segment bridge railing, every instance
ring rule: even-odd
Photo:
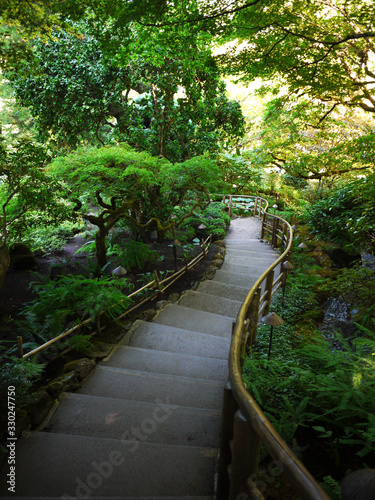
[[[275,215],[268,213],[268,202],[260,197],[239,197],[232,195],[221,200],[227,204],[230,215],[239,205],[238,198],[244,198],[243,205],[246,210],[250,210],[262,220],[261,239],[266,240],[275,248],[280,248],[280,256],[258,279],[247,296],[238,314],[234,325],[229,357],[229,381],[224,391],[220,452],[218,468],[217,500],[262,500],[265,487],[264,479],[258,477],[258,469],[261,443],[272,457],[271,468],[276,467],[279,475],[284,475],[302,500],[329,500],[328,496],[275,430],[247,389],[242,376],[242,359],[248,348],[256,342],[258,323],[263,316],[269,313],[272,296],[285,284],[287,272],[285,264],[292,256],[293,230],[288,222]],[[281,266],[279,276],[275,278],[277,267]]]

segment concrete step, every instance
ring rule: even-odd
[[[187,377],[180,377],[163,374],[122,369],[105,366],[97,366],[95,370],[90,374],[83,385],[78,391],[78,393],[114,398],[182,406],[212,409],[216,410],[221,408],[223,389],[223,383],[219,381],[209,380]]]
[[[227,256],[228,254],[241,256],[242,255],[251,255],[255,257],[260,256],[266,256],[264,257],[274,256],[276,257],[280,255],[277,251],[268,246],[258,242],[251,245],[252,246],[236,245],[226,245],[226,251],[225,255]]]
[[[215,466],[217,450],[210,448],[187,446],[162,445],[153,443],[122,440],[106,439],[41,432],[35,432],[20,438],[17,443],[17,496],[50,498],[57,497],[64,499],[78,498],[119,497],[123,498],[132,497],[139,498],[143,497],[174,496],[180,498],[187,496],[213,496]],[[0,476],[0,497],[8,494],[6,479],[7,467],[3,467]]]
[[[229,299],[239,301],[242,303],[245,299],[249,292],[249,288],[247,287],[238,286],[237,284],[231,284],[223,283],[215,280],[206,280],[200,284],[197,290],[199,292]]]
[[[125,337],[124,341],[119,344],[148,349],[155,349],[160,351],[164,351],[189,354],[193,355],[227,360],[229,351],[230,340],[225,338],[164,325],[137,320],[133,325],[130,335]]]
[[[242,301],[233,300],[204,293],[197,291],[187,290],[183,295],[179,302],[180,305],[186,307],[196,310],[204,311],[214,313],[235,319],[242,304]]]
[[[257,280],[259,276],[255,274],[237,274],[225,271],[219,269],[215,274],[214,278],[210,281],[214,282],[227,283],[225,284],[240,286],[250,291],[250,290]]]
[[[175,406],[159,403],[152,403],[109,398],[72,393],[67,393],[63,396],[59,406],[44,431],[54,433],[103,438],[137,441],[144,441],[156,443],[217,448],[219,446],[220,412],[215,410]]]
[[[119,368],[138,370],[147,372],[158,373],[210,380],[216,380],[226,382],[228,377],[228,364],[226,360],[215,359],[178,353],[173,353],[139,348],[127,346],[119,346],[114,349],[106,360],[102,362],[102,366],[109,366]]]
[[[248,265],[242,265],[234,264],[224,261],[223,265],[221,266],[220,270],[236,274],[241,274],[245,275],[248,274],[253,275],[259,277],[263,274],[263,272],[267,270],[274,261],[272,261],[267,264],[261,263],[263,264],[258,264],[250,262]],[[278,277],[280,270],[280,266],[277,266],[276,270],[276,274]]]
[[[257,256],[258,257],[246,255],[242,256],[234,255],[229,255],[225,257],[225,263],[237,265],[242,266],[252,266],[250,267],[258,266],[266,269],[272,265],[278,257],[272,255],[263,257]]]
[[[199,332],[222,337],[230,338],[231,336],[233,321],[233,317],[226,317],[219,314],[195,310],[192,312],[191,308],[182,306],[181,304],[170,304],[154,318],[153,322],[170,326],[176,326],[180,328]]]

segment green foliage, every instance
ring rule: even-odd
[[[375,227],[374,223],[375,217],[374,175],[370,175],[362,179],[352,181],[345,185],[339,187],[321,200],[314,204],[308,212],[307,218],[312,229],[319,238],[326,239],[333,241],[339,244],[348,252],[357,253],[361,248],[366,249],[374,249]]]
[[[160,257],[157,251],[153,250],[147,244],[140,242],[134,241],[130,241],[118,246],[119,253],[117,255],[117,259],[122,266],[128,270],[135,270],[140,271],[156,260]]]
[[[91,335],[83,335],[79,334],[69,338],[65,342],[65,346],[75,351],[88,355],[92,354],[95,349],[94,345],[91,341],[92,338]]]
[[[261,171],[255,163],[249,161],[245,153],[241,155],[235,155],[228,153],[219,155],[217,161],[220,168],[223,180],[225,184],[224,191],[229,194],[249,194],[254,195],[258,194],[262,179],[263,176]]]
[[[41,378],[43,369],[42,365],[31,360],[22,360],[14,356],[10,356],[5,362],[0,365],[0,394],[4,395],[0,399],[0,411],[2,415],[6,415],[8,411],[6,394],[8,394],[8,388],[14,386],[16,391],[15,398],[17,411],[18,410],[22,409],[29,401],[31,394],[30,390],[34,382]]]
[[[375,331],[375,327],[374,323],[375,317],[375,271],[371,269],[360,266],[341,269],[336,280],[327,283],[321,287],[321,291],[332,296],[341,297],[341,299],[350,304],[353,309],[357,309],[356,321]]]
[[[183,232],[178,234],[178,238],[183,239],[193,239],[195,235],[201,238],[205,238],[211,234],[214,239],[218,239],[223,238],[230,223],[230,218],[224,210],[226,208],[224,204],[217,202],[212,202],[202,210],[195,209],[191,216],[185,218],[180,228]],[[174,213],[178,218],[190,212],[192,205],[183,207],[175,207]],[[206,227],[202,229],[198,229],[202,225]]]
[[[149,240],[150,231],[157,230],[160,236],[183,223],[186,214],[179,219],[172,219],[174,207],[182,203],[187,199],[192,200],[195,206],[202,206],[209,201],[209,191],[215,186],[217,177],[217,168],[214,162],[207,157],[195,157],[182,163],[172,164],[162,158],[155,158],[144,152],[140,153],[133,150],[127,145],[121,144],[117,146],[109,146],[98,149],[94,148],[80,150],[65,157],[55,158],[49,169],[50,174],[60,179],[64,179],[66,196],[77,204],[80,215],[99,228],[95,238],[98,263],[101,268],[106,264],[106,255],[105,238],[109,232],[120,220],[125,218],[145,241]],[[88,202],[98,207],[96,213],[92,211],[92,207],[87,207]]]
[[[70,322],[81,321],[89,317],[95,322],[100,312],[105,311],[105,316],[113,318],[128,308],[130,302],[124,292],[129,291],[129,286],[125,280],[117,281],[108,277],[94,278],[89,278],[79,275],[61,276],[57,281],[32,282],[31,286],[38,296],[35,300],[26,305],[22,312],[24,320],[21,326],[25,334],[31,339],[44,342],[54,337],[66,329]]]
[[[22,235],[27,228],[34,227],[53,221],[56,223],[68,217],[67,208],[57,195],[61,189],[61,184],[47,174],[44,167],[48,159],[47,151],[43,146],[34,142],[30,138],[22,137],[17,139],[13,147],[6,147],[3,141],[0,141],[0,205],[2,205],[2,212],[0,216],[0,247],[7,243],[9,232],[11,232],[13,240]]]
[[[41,251],[45,254],[49,254],[62,248],[67,242],[71,238],[78,232],[84,228],[82,222],[74,222],[66,221],[56,226],[51,225],[47,225],[25,230],[22,236],[22,242],[28,245],[33,252]],[[13,243],[13,238],[9,237],[9,243]]]
[[[244,379],[249,389],[275,427],[290,444],[305,445],[306,441],[298,442],[302,435],[301,429],[305,428],[314,433],[312,440],[318,439],[333,465],[332,474],[340,478],[344,475],[348,467],[361,468],[371,456],[374,444],[375,428],[374,412],[375,382],[374,374],[375,361],[372,355],[375,348],[374,333],[363,327],[363,335],[349,342],[339,336],[340,349],[334,350],[307,318],[317,307],[316,280],[313,275],[304,275],[294,270],[289,278],[284,308],[280,295],[275,295],[271,308],[286,321],[282,326],[275,327],[271,355],[268,360],[270,327],[266,325],[258,326],[257,342],[243,362]],[[340,289],[349,291],[352,285],[343,276],[337,285]],[[356,296],[358,287],[354,285],[353,292]],[[310,444],[309,453],[315,453]]]
[[[35,119],[42,140],[52,139],[59,148],[81,144],[106,144],[116,142],[127,142],[137,149],[146,150],[156,156],[161,155],[173,161],[183,161],[193,156],[216,152],[220,148],[232,148],[244,132],[243,117],[239,103],[229,100],[225,92],[225,86],[220,80],[219,70],[211,54],[209,40],[194,30],[182,30],[178,27],[165,30],[134,24],[120,27],[100,22],[90,26],[88,22],[73,26],[80,34],[58,30],[53,33],[53,38],[47,45],[42,39],[35,42],[35,63],[10,75],[19,102],[30,109]]]

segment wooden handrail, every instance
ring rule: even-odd
[[[117,317],[116,320],[121,320],[124,316],[129,314],[146,302],[156,297],[160,292],[160,286],[164,291],[180,277],[195,266],[200,261],[207,256],[207,247],[212,243],[212,235],[210,235],[201,243],[202,252],[199,254],[182,268],[163,280],[160,280],[156,274],[155,279],[127,296],[127,299],[131,299],[147,289],[150,290],[156,289],[158,291],[155,294],[151,295]],[[73,333],[74,333],[82,327],[88,325],[94,320],[90,317],[58,335],[52,339],[32,350],[24,354],[22,346],[22,337],[17,337],[18,347],[18,357],[22,359],[27,359],[42,351],[59,340]],[[105,310],[101,311],[97,316],[102,316],[107,311],[121,304],[123,300],[122,301],[109,307]]]
[[[229,356],[229,383],[226,387],[224,395],[221,448],[219,462],[219,472],[217,494],[217,500],[262,499],[262,489],[256,486],[260,442],[264,445],[282,474],[286,476],[293,488],[303,500],[329,500],[328,496],[276,431],[246,388],[242,375],[242,359],[247,347],[255,342],[258,320],[269,311],[271,297],[284,282],[286,270],[282,269],[282,276],[273,280],[275,268],[291,257],[293,238],[293,231],[289,223],[283,219],[268,213],[268,202],[260,197],[255,197],[254,214],[262,219],[261,239],[269,235],[272,246],[285,245],[285,249],[277,259],[258,279],[247,296],[240,309],[234,324]],[[230,453],[226,439],[232,439],[238,432],[242,433],[242,438],[250,443],[252,451],[246,465],[242,462],[239,470],[236,446],[233,444]],[[282,236],[277,238],[280,222],[282,226]],[[265,291],[260,298],[260,291],[263,283],[265,283]],[[243,456],[243,449],[238,452]],[[247,430],[243,426],[247,422]]]

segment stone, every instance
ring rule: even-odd
[[[71,392],[76,390],[80,387],[80,383],[77,374],[74,372],[70,372],[55,380],[45,387],[46,392],[53,398],[57,398],[62,392]]]
[[[41,390],[33,394],[31,401],[27,406],[27,412],[31,420],[32,425],[34,428],[40,425],[47,416],[50,410],[54,403],[54,400],[47,391]]]
[[[156,310],[154,309],[148,309],[144,311],[143,311],[139,314],[138,318],[144,321],[152,321],[156,314]]]
[[[118,266],[112,271],[112,275],[115,276],[120,277],[118,276],[123,276],[127,274],[127,270],[123,267],[122,266]]]
[[[169,295],[168,299],[171,303],[175,303],[179,300],[180,296],[181,295],[177,293],[173,293]]]
[[[76,360],[68,363],[64,366],[63,373],[71,372],[75,372],[77,375],[79,380],[81,381],[88,376],[89,373],[93,370],[96,365],[95,361],[91,359],[87,358]]]
[[[95,347],[95,351],[94,354],[96,359],[101,359],[105,358],[109,355],[113,348],[113,344],[109,344],[105,342],[102,342],[94,340],[93,342]]]
[[[166,300],[162,300],[157,302],[156,301],[155,308],[157,310],[161,310],[165,308],[168,304],[168,301]]]
[[[11,266],[16,270],[22,269],[23,270],[36,270],[38,267],[37,261],[28,246],[22,243],[15,243],[10,247],[9,251]]]

